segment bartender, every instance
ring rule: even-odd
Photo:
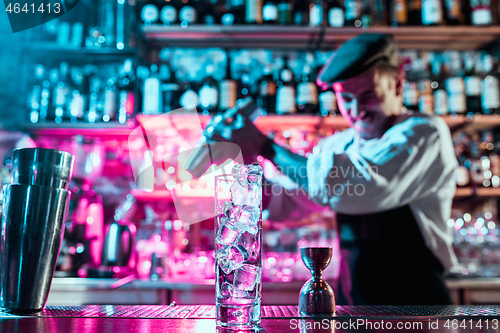
[[[339,289],[336,295],[338,302],[362,305],[401,304],[451,304],[450,296],[442,275],[444,270],[458,263],[452,249],[452,230],[447,226],[456,185],[454,175],[457,164],[449,129],[444,121],[438,117],[407,111],[403,105],[403,86],[406,76],[399,65],[397,44],[391,34],[363,34],[346,42],[326,64],[318,76],[318,83],[324,87],[332,85],[337,97],[339,109],[351,128],[322,140],[308,159],[293,153],[267,138],[249,121],[239,130],[233,132],[232,141],[240,146],[246,162],[256,161],[258,154],[269,159],[301,187],[307,190],[312,200],[335,211],[337,215],[342,260]],[[300,201],[292,199],[293,205],[285,205],[286,199],[281,199],[280,215],[286,215],[300,207]],[[273,197],[268,208],[273,213]]]

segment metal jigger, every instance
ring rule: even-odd
[[[326,315],[335,313],[336,308],[333,290],[327,282],[323,280],[321,275],[323,270],[329,265],[332,255],[332,247],[305,247],[300,249],[301,257],[305,265],[312,272],[312,278],[306,282],[300,291],[299,298],[299,311],[300,315],[309,315],[322,314]]]

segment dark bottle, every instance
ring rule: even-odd
[[[163,112],[166,113],[177,109],[181,106],[179,105],[180,93],[180,86],[177,82],[176,76],[174,71],[166,64],[162,64],[160,67],[160,79],[162,83],[161,88],[162,93],[163,97]]]
[[[396,26],[401,25],[407,25],[408,23],[408,11],[407,0],[394,0],[393,5],[391,9],[391,24]]]
[[[431,87],[433,89],[434,113],[438,115],[444,115],[449,113],[448,109],[447,92],[445,88],[445,81],[444,72],[442,69],[441,64],[437,56],[435,56],[431,64],[432,68]]]
[[[288,25],[292,24],[293,20],[293,5],[290,0],[280,0],[277,7],[278,11],[278,23],[281,25]]]
[[[408,24],[411,25],[422,25],[422,0],[408,0]]]
[[[470,148],[470,138],[464,133],[460,133],[458,136],[457,142],[454,144],[456,152],[459,165],[456,172],[456,179],[457,187],[471,187],[471,177],[470,168],[472,163],[471,159]]]
[[[115,121],[117,113],[117,89],[116,85],[117,81],[116,73],[112,72],[110,76],[107,80],[104,90],[103,118],[102,119],[104,122]]]
[[[319,94],[319,111],[320,115],[324,117],[328,116],[335,117],[338,110],[338,107],[337,103],[336,96],[332,89],[327,89],[329,90],[324,91]]]
[[[318,93],[317,86],[313,79],[311,72],[311,68],[309,65],[305,65],[303,71],[301,78],[301,82],[297,86],[297,105],[298,113],[311,114],[317,114],[318,110]]]
[[[182,27],[187,27],[188,25],[196,23],[198,19],[198,14],[196,8],[196,4],[194,0],[184,0],[186,1],[182,1],[184,5],[180,8],[179,13],[179,20]]]
[[[294,84],[294,78],[292,70],[288,66],[288,58],[285,56],[283,59],[284,65],[280,72],[280,76],[277,84],[276,113],[281,114],[296,113],[295,101],[296,99],[296,92]]]
[[[248,72],[243,72],[240,77],[237,81],[237,99],[243,99],[251,96],[251,83],[250,76]]]
[[[55,119],[55,123],[60,123],[64,120],[70,119],[67,111],[69,99],[69,94],[70,92],[67,81],[68,79],[67,75],[69,70],[67,62],[61,62],[60,67],[59,74],[59,78],[53,91],[53,100]]]
[[[366,1],[362,3],[362,7],[361,20],[363,28],[367,28],[372,26],[374,21],[374,14],[372,4],[368,1]]]
[[[278,22],[278,13],[277,2],[272,0],[266,0],[264,3],[262,11],[263,21],[263,23],[268,24],[277,24]]]
[[[462,4],[461,0],[445,0],[446,6],[446,21],[447,25],[458,25],[463,24],[464,20],[463,19]]]
[[[476,67],[480,65],[480,61],[475,61],[477,57],[473,57],[473,54],[467,53],[464,55],[465,71],[465,75],[464,79],[465,87],[466,101],[467,111],[475,114],[482,112],[481,103],[481,78],[476,72]]]
[[[444,14],[443,9],[443,5],[442,0],[423,0],[422,5],[422,25],[440,25],[444,23],[443,16]]]
[[[219,94],[218,89],[218,85],[216,81],[212,76],[215,70],[214,65],[208,65],[206,69],[207,75],[198,93],[199,97],[199,104],[201,108],[203,115],[208,115],[214,113],[218,110],[218,98]]]
[[[229,52],[227,52],[226,74],[224,80],[220,81],[219,88],[219,108],[222,112],[228,109],[236,106],[237,88],[237,84],[232,75],[231,66],[231,60],[229,56]]]
[[[470,16],[471,24],[477,26],[487,26],[492,24],[492,17],[491,4],[490,0],[470,0]]]
[[[324,24],[324,7],[323,0],[313,0],[310,5],[309,18],[309,25],[312,26],[320,26]]]
[[[244,0],[226,0],[226,13],[222,16],[221,23],[225,25],[241,24],[245,22],[245,4]]]
[[[45,67],[39,64],[35,66],[34,76],[35,81],[31,91],[28,97],[28,108],[30,112],[29,118],[31,123],[35,123],[42,122],[41,113],[41,104],[42,84],[44,79],[45,71]],[[44,117],[43,121],[44,123],[46,119]]]
[[[307,25],[309,20],[309,10],[308,1],[302,1],[300,0],[295,2],[294,6],[293,21],[294,25]]]
[[[260,82],[260,92],[258,98],[258,104],[266,114],[276,114],[276,82],[275,82],[271,71],[269,67],[264,67],[262,72],[263,76]]]
[[[332,27],[343,27],[345,22],[345,13],[343,8],[339,2],[338,0],[328,0],[326,10],[328,25]]]
[[[353,26],[360,27],[362,24],[361,18],[362,10],[362,5],[361,0],[345,0],[345,26],[351,27]]]
[[[464,78],[464,72],[459,52],[454,51],[449,53],[449,61],[450,71],[449,76],[446,80],[446,87],[448,94],[448,106],[450,113],[462,114],[467,112]]]
[[[179,105],[184,108],[197,108],[199,104],[199,99],[197,91],[197,87],[196,83],[192,82],[188,82],[186,73],[182,71],[183,72],[178,72],[179,76],[178,78],[181,79],[180,88],[181,86],[180,92]]]
[[[251,24],[262,24],[263,20],[262,16],[263,0],[246,0],[245,3],[246,6],[245,11],[245,22]]]
[[[177,2],[173,0],[169,0],[167,1],[160,1],[164,4],[162,8],[158,8],[160,9],[160,19],[164,27],[165,26],[169,26],[174,24],[178,22],[179,7]]]
[[[482,90],[481,101],[482,105],[483,113],[488,114],[500,114],[500,103],[499,80],[498,75],[494,68],[494,61],[492,56],[486,53],[483,57],[483,71],[486,73],[482,81],[481,92]]]
[[[89,123],[93,123],[98,122],[103,117],[99,112],[99,97],[101,86],[101,82],[97,76],[93,75],[90,79],[89,99],[88,108],[84,116],[85,120]]]

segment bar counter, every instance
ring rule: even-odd
[[[299,317],[297,306],[262,306],[262,327],[259,332],[279,333],[286,332],[442,332],[500,332],[500,305],[482,306],[464,306],[447,305],[443,306],[338,306],[336,316]],[[215,305],[205,305],[185,306],[181,305],[169,306],[160,305],[154,306],[143,305],[137,306],[88,305],[84,306],[49,306],[40,312],[27,313],[11,312],[0,312],[0,332],[17,333],[119,333],[123,332],[132,333],[192,332],[201,333],[216,332],[215,315]]]

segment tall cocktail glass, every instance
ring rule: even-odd
[[[216,311],[217,325],[221,327],[238,329],[245,328],[253,329],[259,327],[261,316],[261,283],[262,261],[261,255],[262,211],[262,167],[253,165],[237,165],[233,170],[233,175],[223,175],[216,177],[215,194],[216,203],[215,234],[216,253],[215,258],[216,280]]]

